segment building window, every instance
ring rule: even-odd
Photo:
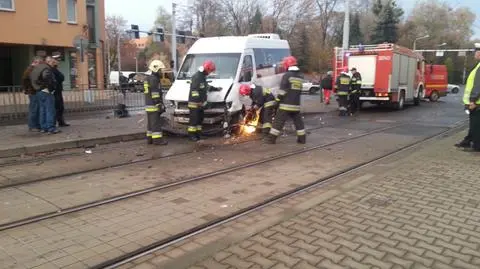
[[[67,0],[67,22],[72,23],[76,23],[77,21],[76,16],[77,18],[77,11],[76,7],[77,3],[77,0]]]
[[[6,10],[13,11],[14,9],[14,0],[0,0],[0,10]]]
[[[59,8],[59,0],[48,0],[48,19],[51,21],[60,21]]]

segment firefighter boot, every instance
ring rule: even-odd
[[[151,145],[152,143],[153,145],[153,140],[151,136],[148,136],[147,139],[147,144]]]
[[[167,145],[168,143],[168,141],[163,137],[156,139],[153,140],[153,145]]]
[[[462,148],[470,148],[471,146],[471,141],[467,140],[462,140],[462,141],[456,144],[455,143],[455,147]]]
[[[264,138],[263,142],[266,144],[275,144],[276,142],[277,137],[271,134],[269,134]]]
[[[297,136],[297,143],[300,144],[306,144],[306,135],[301,135]]]

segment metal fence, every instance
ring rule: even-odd
[[[116,108],[118,104],[125,104],[130,111],[142,110],[144,105],[144,100],[143,87],[119,86],[108,85],[105,89],[82,87],[75,89],[67,89],[63,91],[63,95],[65,106],[65,113],[69,114],[91,112],[105,112],[110,111]],[[12,120],[24,119],[28,116],[29,96],[25,94],[20,86],[0,86],[0,122],[6,122]]]

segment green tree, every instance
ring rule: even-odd
[[[157,15],[154,23],[156,27],[160,27],[169,32],[171,32],[172,27],[172,23],[171,19],[172,17],[170,13],[162,6],[159,6],[157,10]]]
[[[360,15],[357,13],[355,13],[355,14],[351,20],[350,21],[350,30],[349,43],[354,45],[361,44],[364,42],[364,38],[360,28]]]
[[[373,43],[377,43],[390,42],[394,43],[398,41],[398,28],[397,26],[400,20],[404,13],[403,9],[397,6],[395,0],[388,0],[388,2],[384,4],[379,0],[377,0],[372,9],[372,11],[376,17],[376,25],[373,33],[371,37]]]
[[[448,81],[452,83],[455,81],[455,69],[453,59],[451,57],[447,57],[444,62],[444,66],[445,64],[447,69],[448,75]]]
[[[263,16],[260,10],[260,8],[261,7],[257,6],[254,16],[251,18],[250,23],[250,33],[258,33],[261,31],[262,27],[262,20]]]

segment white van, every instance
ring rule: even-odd
[[[189,95],[191,78],[198,70],[205,60],[212,60],[216,66],[216,71],[207,78],[208,83],[215,87],[222,87],[222,91],[208,93],[208,100],[209,106],[205,111],[204,124],[211,124],[224,129],[229,125],[235,124],[243,117],[245,101],[239,94],[240,85],[251,82],[254,77],[263,86],[273,89],[274,93],[278,89],[282,75],[285,71],[281,64],[283,58],[290,55],[290,48],[287,40],[281,40],[277,34],[256,34],[247,36],[233,36],[202,38],[196,41],[190,49],[185,57],[174,82],[166,95],[166,100],[171,101],[175,107],[173,118],[174,124],[188,125],[188,117],[189,111],[187,104]]]

